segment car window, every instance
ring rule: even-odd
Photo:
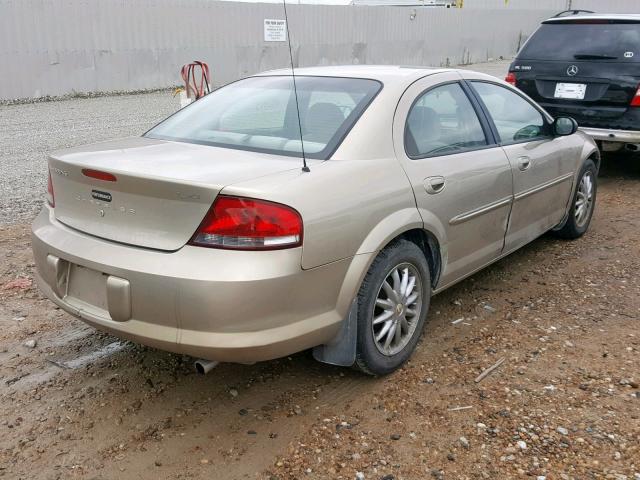
[[[287,109],[290,98],[290,92],[284,89],[271,89],[269,90],[257,91],[252,98],[244,98],[232,105],[220,115],[219,124],[220,131],[233,131],[244,132],[248,130],[276,130],[284,128]]]
[[[475,111],[469,99],[459,84],[453,83],[431,89],[421,95],[411,108],[407,120],[405,131],[405,148],[409,157],[414,158],[448,154],[488,145],[483,129]]]
[[[502,86],[490,83],[473,81],[472,85],[484,103],[492,118],[498,132],[502,144],[516,143],[542,137],[547,135],[548,127],[542,114],[527,101],[519,95]]]
[[[574,20],[570,23],[555,23],[542,24],[518,55],[519,60],[559,60],[570,61],[583,59],[600,60],[614,60],[628,62],[640,62],[640,23],[611,23],[605,20],[601,23]]]
[[[315,104],[328,102],[336,105],[340,110],[345,118],[352,112],[362,98],[362,95],[355,95],[353,96],[345,92],[334,92],[317,90],[312,92],[311,93],[309,99],[309,108],[312,108]]]
[[[299,123],[292,78],[288,76],[263,76],[240,80],[213,92],[175,114],[146,133],[147,137],[168,140],[194,143],[283,155],[300,156],[304,145],[304,153],[308,158],[327,159],[338,146],[346,134],[382,87],[378,81],[366,79],[327,77],[296,76],[297,95],[300,118]],[[302,127],[302,143],[300,137],[300,127]]]

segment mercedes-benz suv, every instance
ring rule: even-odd
[[[511,65],[506,80],[529,95],[554,116],[569,116],[576,119],[582,130],[592,136],[604,150],[617,150],[623,147],[636,152],[640,147],[640,14],[598,14],[578,12],[564,12],[558,16],[545,21],[524,45]]]

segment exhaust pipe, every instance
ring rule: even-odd
[[[628,151],[634,152],[638,152],[640,149],[640,144],[626,144],[625,147]]]
[[[202,375],[206,375],[217,366],[220,362],[216,361],[212,361],[203,359],[199,359],[194,362],[194,365],[196,372]]]

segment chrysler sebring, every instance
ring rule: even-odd
[[[387,374],[405,363],[419,340],[432,296],[549,231],[562,238],[577,239],[588,229],[595,204],[599,153],[593,141],[578,131],[575,120],[565,117],[553,118],[523,93],[496,78],[468,71],[380,66],[347,66],[310,68],[267,72],[226,85],[171,116],[140,137],[105,142],[50,154],[47,203],[33,224],[33,246],[40,289],[61,308],[97,328],[140,343],[209,360],[246,363],[275,358],[313,347],[314,357],[330,364],[354,366],[369,374]]]

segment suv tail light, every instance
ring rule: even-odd
[[[220,195],[215,201],[198,228],[189,243],[193,245],[216,248],[243,250],[270,250],[296,247],[302,244],[303,224],[300,214],[292,208],[281,204],[255,199]]]
[[[640,107],[640,84],[631,102],[631,106],[636,107]]]
[[[48,175],[47,196],[47,200],[48,204],[52,207],[55,207],[55,200],[54,193],[50,171],[48,171]]]
[[[504,80],[508,83],[514,86],[516,86],[516,80],[517,82],[516,76],[514,72],[509,72]]]

